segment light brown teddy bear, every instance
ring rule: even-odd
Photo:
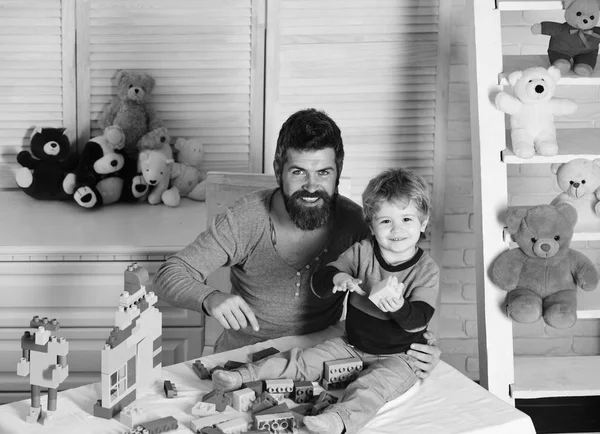
[[[125,144],[124,151],[127,158],[135,164],[137,160],[138,150],[137,145],[140,139],[147,133],[163,126],[162,122],[155,111],[147,104],[156,82],[148,73],[122,70],[116,75],[117,94],[111,103],[103,112],[98,120],[99,127],[103,129],[114,124],[120,126],[125,133]]]
[[[519,247],[504,252],[492,263],[491,280],[502,289],[508,292],[505,305],[507,314],[515,321],[521,323],[534,323],[542,317],[549,326],[560,329],[570,327],[575,324],[577,317],[577,287],[587,291],[594,290],[598,283],[598,273],[593,263],[582,253],[570,248],[574,227],[577,220],[577,213],[574,207],[565,203],[558,205],[540,205],[529,208],[519,208],[509,211],[507,218],[507,230],[513,237]]]

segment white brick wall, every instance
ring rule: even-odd
[[[473,379],[479,379],[478,367],[477,329],[473,223],[473,201],[469,107],[469,92],[467,68],[467,29],[465,21],[464,0],[453,0],[451,34],[452,40],[449,101],[450,107],[447,152],[445,210],[445,232],[441,284],[440,343],[443,359]],[[580,320],[573,328],[566,330],[555,330],[544,325],[541,321],[534,324],[513,324],[514,350],[517,355],[583,355],[600,354],[600,320]],[[546,12],[506,12],[502,14],[504,54],[546,54],[548,37],[531,34],[529,28],[533,23],[545,20],[563,22],[563,11]],[[509,179],[508,185],[511,205],[531,205],[549,202],[560,192],[548,165],[512,165],[508,167]],[[578,113],[557,122],[558,127],[596,127],[600,125],[600,88],[596,86],[563,86],[558,89],[557,96],[575,99],[579,105]],[[596,250],[600,247],[600,242],[574,242],[573,247],[585,254],[598,265],[600,257]]]

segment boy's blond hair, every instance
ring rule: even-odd
[[[363,211],[363,215],[367,224],[371,225],[373,219],[375,215],[379,210],[383,202],[399,202],[407,205],[411,202],[414,203],[419,213],[419,217],[421,222],[430,215],[431,202],[429,186],[423,178],[409,169],[399,168],[385,170],[369,181],[367,186],[362,195]]]

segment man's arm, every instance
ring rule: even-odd
[[[230,266],[237,263],[243,249],[241,245],[244,240],[239,240],[239,230],[231,213],[227,212],[218,216],[210,227],[182,250],[169,258],[161,265],[154,278],[153,290],[160,298],[173,306],[203,312],[203,303],[207,296],[217,290],[205,284],[206,278],[213,272],[223,266]]]

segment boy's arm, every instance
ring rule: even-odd
[[[404,301],[403,306],[397,311],[389,314],[391,319],[395,321],[400,326],[406,330],[413,330],[426,327],[433,315],[435,310],[435,305],[439,288],[439,269],[435,263],[431,260],[423,266],[413,284],[413,288],[407,288],[406,294],[408,294]]]
[[[311,281],[311,288],[314,294],[318,297],[324,299],[328,298],[334,295],[333,289],[335,285],[333,281],[336,274],[341,273],[346,273],[356,278],[357,269],[358,251],[360,243],[356,243],[339,256],[337,260],[328,264],[323,268],[312,274]]]

